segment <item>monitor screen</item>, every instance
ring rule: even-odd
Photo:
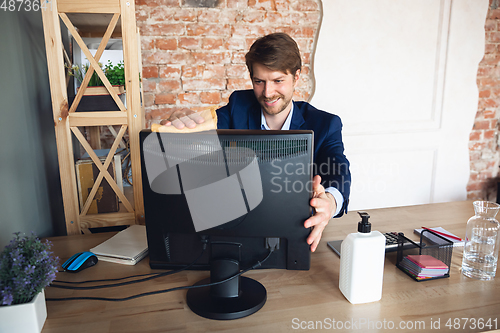
[[[303,227],[304,222],[311,214],[310,200],[312,195],[313,147],[313,131],[293,131],[221,130],[188,134],[160,133],[143,130],[140,134],[143,191],[150,264],[151,268],[176,269],[191,264],[193,269],[210,269],[213,276],[214,262],[221,258],[229,259],[238,263],[238,268],[229,268],[234,272],[252,266],[266,258],[259,268],[276,268],[298,270],[310,269],[310,250],[306,240],[310,230]],[[215,314],[215,319],[233,319],[234,313],[227,318]],[[272,254],[267,256],[272,248]]]

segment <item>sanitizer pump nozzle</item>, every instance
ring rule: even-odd
[[[362,219],[358,224],[358,232],[365,233],[370,233],[371,231],[371,224],[368,220],[370,217],[368,213],[364,212],[358,212]]]

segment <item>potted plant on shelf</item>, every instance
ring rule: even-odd
[[[112,98],[97,73],[94,70],[88,85],[83,94],[82,100],[80,102],[76,111],[115,111],[120,110],[116,103]],[[125,80],[124,65],[121,61],[115,65],[108,59],[108,63],[103,67],[102,63],[98,63],[116,93],[124,103],[125,88],[124,90]],[[88,64],[82,65],[74,65],[70,67],[67,66],[69,75],[75,77],[80,84],[81,84],[89,68]]]
[[[0,332],[40,332],[45,322],[47,315],[44,290],[55,278],[58,270],[58,259],[50,250],[52,244],[48,241],[43,242],[34,235],[21,237],[21,233],[15,233],[15,237],[0,254]]]

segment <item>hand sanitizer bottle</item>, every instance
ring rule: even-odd
[[[356,304],[372,302],[380,300],[382,295],[383,275],[385,256],[385,236],[378,231],[371,231],[371,225],[368,221],[370,216],[365,212],[358,212],[362,219],[358,224],[358,232],[349,234],[341,245],[340,271],[339,278],[339,289],[349,302]]]

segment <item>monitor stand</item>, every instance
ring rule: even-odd
[[[194,313],[206,318],[220,320],[225,320],[236,319],[248,316],[260,310],[264,305],[267,299],[267,293],[265,287],[257,281],[246,277],[239,276],[228,281],[209,287],[201,287],[189,289],[187,293],[187,304]],[[238,260],[232,259],[217,259],[211,261],[210,277],[202,280],[194,284],[194,286],[202,285],[222,281],[240,272]]]

